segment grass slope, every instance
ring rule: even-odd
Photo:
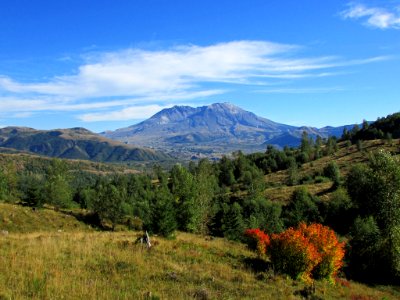
[[[250,265],[258,262],[257,258],[242,245],[221,239],[206,240],[202,237],[181,233],[173,241],[154,237],[153,241],[156,245],[150,251],[133,242],[137,238],[135,233],[74,232],[76,233],[47,233],[13,234],[0,237],[0,299],[7,299],[191,299],[299,299],[298,294],[305,288],[305,283],[297,282],[280,276],[276,276],[271,272],[257,273]],[[316,287],[316,296],[325,299],[394,299],[400,296],[399,291],[374,288],[342,280],[334,286],[326,282],[317,282]]]
[[[65,232],[74,232],[78,231],[80,232],[89,231],[93,230],[89,226],[77,220],[74,216],[60,212],[57,212],[51,209],[45,209],[32,210],[32,208],[13,204],[0,203],[0,230],[4,230],[10,233],[22,233],[45,232],[58,232],[59,230]]]
[[[370,153],[378,151],[382,149],[398,155],[400,152],[400,139],[396,139],[389,143],[383,140],[379,140],[363,141],[363,146],[361,151],[358,150],[356,145],[349,146],[348,148],[344,142],[338,144],[339,148],[333,155],[327,156],[312,162],[304,164],[299,170],[299,178],[304,178],[308,176],[312,177],[316,172],[322,172],[323,169],[329,162],[334,161],[339,166],[342,177],[346,176],[353,165],[357,163],[367,163]],[[301,185],[287,186],[283,183],[285,183],[289,173],[285,170],[272,173],[265,176],[265,181],[269,187],[265,191],[265,196],[270,200],[284,203],[288,202],[295,189],[296,189]],[[303,184],[309,191],[311,194],[320,196],[323,199],[328,200],[330,195],[332,184],[331,182],[321,182],[319,183],[313,183]]]
[[[8,234],[0,231],[0,299],[203,299],[300,299],[300,292],[308,285],[274,274],[267,264],[258,258],[242,244],[228,241],[220,238],[210,239],[185,233],[177,233],[176,239],[170,240],[157,237],[152,238],[153,248],[148,250],[135,242],[140,232],[96,232],[65,213],[44,209],[35,212],[28,208],[2,203],[0,207],[0,230],[9,230]],[[400,297],[400,291],[390,287],[370,287],[341,279],[335,286],[325,282],[316,282],[316,299],[395,299]]]

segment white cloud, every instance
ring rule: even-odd
[[[348,6],[350,7],[342,12],[341,16],[346,19],[363,19],[365,20],[364,24],[368,26],[377,28],[382,29],[387,29],[391,28],[396,29],[400,29],[400,12],[399,8],[390,10],[386,8],[376,7],[368,7],[362,4],[351,2]]]
[[[306,78],[333,76],[339,73],[334,69],[373,62],[383,57],[349,61],[334,56],[312,57],[301,57],[298,46],[259,41],[248,41],[244,40],[217,44],[208,46],[184,45],[160,51],[149,51],[135,48],[114,52],[93,55],[86,58],[86,62],[80,66],[74,75],[55,76],[49,81],[23,83],[9,77],[0,75],[0,109],[2,113],[17,112],[26,117],[30,112],[51,111],[80,111],[77,117],[87,122],[101,120],[119,120],[139,117],[137,111],[147,112],[158,106],[162,107],[183,102],[189,99],[199,99],[225,93],[231,89],[232,85],[267,85],[282,79],[294,80]]]
[[[280,57],[293,51],[298,47],[287,45],[257,41],[237,41],[204,47],[194,46],[182,46],[164,51],[146,51],[138,49],[132,49],[111,53],[107,53],[91,59],[93,62],[81,66],[78,73],[74,75],[56,77],[50,82],[26,84],[16,82],[10,78],[4,77],[0,78],[0,87],[7,91],[17,93],[35,93],[53,95],[61,95],[76,98],[90,97],[131,96],[148,96],[156,94],[181,92],[195,89],[200,83],[209,82],[252,83],[248,80],[268,73],[272,77],[280,77],[284,74],[304,72],[327,67],[320,63],[327,60],[326,58],[310,59],[287,59]]]
[[[145,119],[150,117],[161,110],[172,106],[149,105],[147,106],[136,106],[125,108],[121,110],[116,111],[106,112],[90,113],[79,116],[79,120],[86,122],[111,121],[120,121],[140,119]]]

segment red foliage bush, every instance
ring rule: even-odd
[[[253,250],[257,251],[258,255],[262,255],[266,254],[266,250],[270,243],[270,237],[260,229],[248,229],[245,231],[245,235],[248,246]]]
[[[303,223],[296,228],[290,228],[279,234],[273,234],[269,236],[259,229],[250,229],[246,230],[245,234],[248,240],[248,244],[251,249],[256,250],[260,254],[267,254],[271,261],[277,271],[287,274],[293,278],[300,278],[305,280],[318,279],[326,279],[333,281],[334,277],[343,264],[344,250],[344,243],[339,242],[333,230],[320,224],[315,224],[307,225]]]

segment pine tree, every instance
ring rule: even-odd
[[[112,182],[108,182],[103,179],[98,181],[95,188],[97,192],[97,196],[91,204],[91,209],[99,216],[103,226],[108,222],[111,222],[112,229],[115,229],[115,225],[119,223],[124,215],[123,206],[124,201],[126,198],[126,191],[120,188],[117,188]]]
[[[230,208],[226,203],[223,208],[224,212],[222,223],[222,230],[225,237],[231,240],[241,240],[245,229],[245,226],[242,215],[242,209],[240,205],[236,201]]]
[[[165,237],[171,236],[176,229],[177,228],[177,224],[175,216],[175,212],[173,204],[173,198],[171,194],[166,186],[160,186],[157,190],[154,196],[153,203],[151,207],[151,223],[150,230],[155,233],[159,234]]]
[[[53,205],[57,208],[67,208],[71,206],[72,200],[72,191],[71,187],[69,183],[69,177],[67,171],[67,166],[64,161],[57,159],[53,159],[50,167],[47,172],[47,179],[44,188],[44,196],[45,202],[49,203]]]

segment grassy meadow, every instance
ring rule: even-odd
[[[174,239],[152,238],[153,247],[149,250],[135,242],[140,233],[131,231],[115,232],[96,232],[84,225],[80,228],[72,225],[73,230],[64,224],[64,231],[48,227],[39,228],[26,226],[21,232],[3,232],[0,236],[0,299],[235,299],[301,299],[307,284],[274,274],[273,270],[268,269],[268,264],[259,259],[242,244],[219,238],[214,239],[178,232]],[[324,281],[316,283],[316,291],[312,299],[395,299],[400,297],[400,291],[393,288],[371,287],[341,279],[334,285]],[[63,213],[51,212],[58,215],[63,220]],[[4,208],[9,204],[2,204],[2,213]],[[1,220],[4,224],[4,213]]]

